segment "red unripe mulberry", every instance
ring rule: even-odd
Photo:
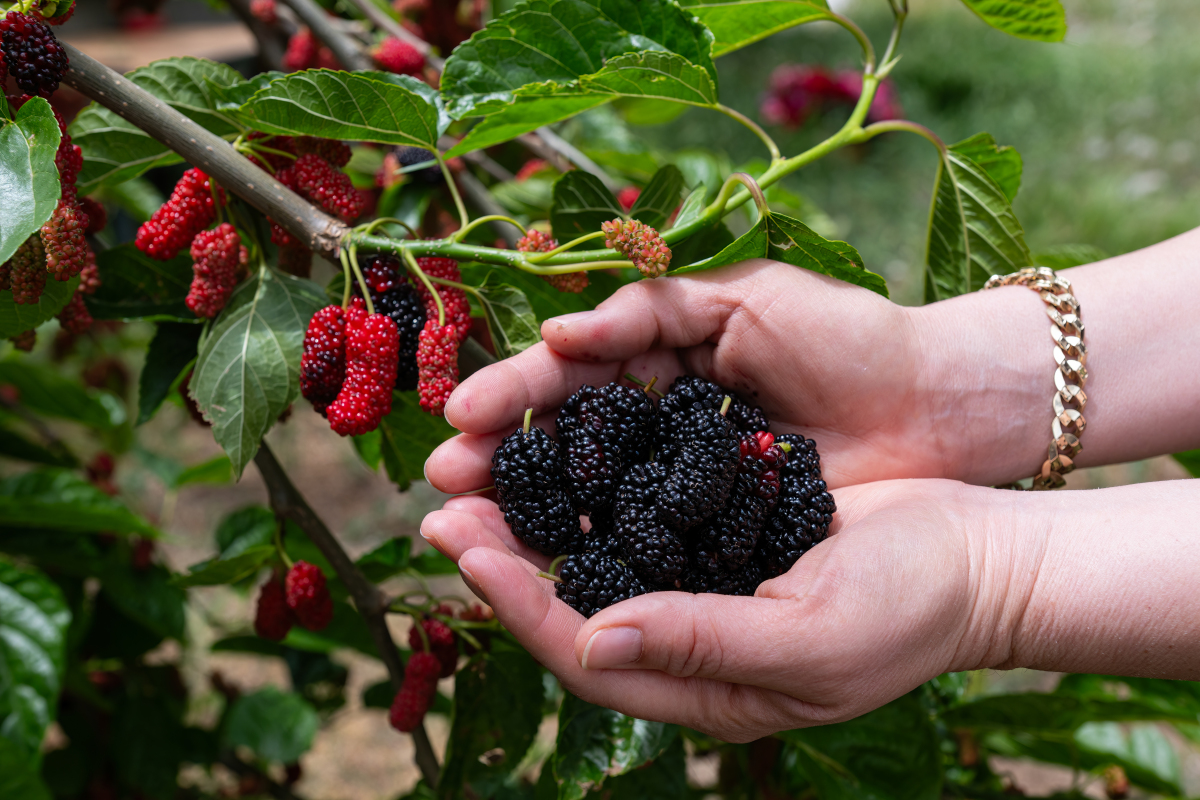
[[[193,168],[187,171],[176,185],[171,196],[138,231],[135,246],[153,258],[165,261],[172,259],[200,233],[214,221],[216,210],[210,178],[199,169]],[[218,189],[219,201],[224,202],[223,190]]]
[[[300,373],[300,393],[313,405],[315,410],[324,417],[327,407],[336,400],[345,379],[346,366],[345,355],[345,312],[340,306],[330,305],[319,310],[310,321],[304,339]]]
[[[274,574],[261,588],[257,603],[254,628],[259,637],[274,641],[279,641],[285,638],[296,619],[288,605],[284,581]]]
[[[436,319],[429,319],[420,334],[418,350],[416,356],[419,374],[418,381],[419,400],[422,408],[435,416],[444,416],[445,405],[458,382],[458,340],[456,331],[453,325],[438,326]]]
[[[443,303],[445,324],[455,326],[459,344],[468,338],[472,325],[469,300],[461,289],[446,286],[435,283],[434,286]],[[418,265],[427,276],[458,282],[462,280],[458,262],[453,259],[441,257],[423,257],[417,259]],[[438,308],[433,296],[417,276],[413,275],[410,279],[425,305],[426,317],[433,320],[438,320]]]
[[[389,37],[381,42],[373,52],[373,57],[380,68],[389,72],[413,76],[418,76],[425,67],[425,56],[415,47],[409,43],[393,37]]]
[[[0,289],[11,289],[15,304],[37,304],[45,287],[47,278],[46,257],[40,236],[36,234],[29,237],[17,250],[11,259],[0,268]]]
[[[94,322],[93,318],[83,299],[84,291],[81,284],[64,307],[58,312],[57,317],[63,330],[76,335],[80,335],[86,332]]]
[[[199,232],[193,240],[190,250],[193,261],[193,280],[185,303],[198,317],[213,318],[224,308],[236,285],[241,252],[241,239],[231,223],[223,223],[212,230]]]
[[[289,570],[285,579],[286,600],[287,605],[299,623],[307,629],[316,631],[325,628],[331,620],[333,615],[332,601],[328,591],[325,577],[319,567],[304,561],[297,561]]]
[[[544,280],[560,292],[571,293],[581,293],[588,285],[588,274],[585,270],[567,273],[542,276]],[[517,243],[516,250],[524,252],[549,252],[558,247],[558,241],[545,233],[536,229],[530,229]]]
[[[107,215],[105,207],[93,198],[84,196],[78,200],[78,210],[82,211],[87,219],[85,233],[93,235],[102,232],[107,226]]]
[[[457,667],[458,651],[454,633],[444,622],[434,619],[420,620],[420,628],[424,630],[429,643],[428,651],[437,657],[441,666],[439,677],[445,678],[453,675]],[[415,623],[409,632],[409,644],[414,653],[425,651],[425,642],[418,627]]]
[[[353,185],[349,177],[316,153],[307,153],[298,157],[291,169],[296,188],[313,202],[347,222],[351,221],[362,215],[365,209],[363,199]]]
[[[392,403],[392,390],[395,383],[399,348],[398,330],[394,321],[384,314],[366,314],[362,298],[354,298],[345,316],[346,364],[345,380],[335,401],[328,406],[326,413],[333,430],[343,436],[364,434],[377,428],[382,418],[390,412]]]
[[[84,227],[73,205],[64,202],[60,200],[51,218],[40,230],[43,246],[46,252],[46,269],[57,281],[66,281],[80,273],[87,261]]]
[[[437,680],[442,668],[439,659],[431,653],[415,652],[406,664],[405,675],[402,687],[395,697],[389,713],[389,723],[396,729],[402,732],[409,733],[416,729],[431,706],[436,695]]]
[[[290,38],[283,59],[283,66],[285,70],[290,72],[308,69],[316,65],[320,45],[310,29],[305,27]]]

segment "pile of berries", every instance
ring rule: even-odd
[[[389,254],[361,258],[359,264],[376,314],[368,316],[358,284],[349,309],[329,305],[312,317],[306,333],[301,363],[300,390],[316,411],[329,419],[332,429],[343,435],[359,435],[375,429],[391,409],[392,391],[418,390],[422,408],[437,416],[444,414],[445,404],[458,381],[458,348],[471,332],[470,306],[462,290],[434,284],[444,310],[444,325],[439,325],[437,302],[419,278],[407,275],[399,259]],[[426,275],[456,281],[462,279],[456,261],[443,258],[419,258],[418,265]],[[364,321],[353,329],[350,322],[361,317]]]
[[[556,439],[528,423],[504,439],[492,458],[492,474],[501,510],[514,535],[540,553],[564,557],[557,578],[556,595],[585,616],[625,599],[656,590],[752,596],[761,582],[787,572],[801,555],[826,538],[836,506],[822,479],[815,442],[794,434],[771,435],[765,414],[714,383],[683,375],[658,403],[645,391],[615,383],[600,388],[584,385],[561,406],[556,422]],[[589,516],[589,530],[582,531],[580,514]]]
[[[324,575],[319,567],[304,561],[297,561],[283,576],[276,572],[261,588],[257,604],[254,624],[255,632],[262,638],[277,641],[284,639],[293,625],[297,623],[310,630],[319,631],[328,626],[333,616],[333,606]]]

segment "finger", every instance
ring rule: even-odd
[[[451,498],[441,510],[427,515],[421,524],[421,535],[432,542],[445,555],[455,561],[466,551],[477,546],[495,547],[495,542],[499,542],[504,549],[532,563],[541,570],[547,570],[552,558],[532,549],[512,533],[497,504],[486,498],[475,496]],[[475,521],[466,524],[462,519],[466,515]]]
[[[747,741],[769,732],[822,719],[822,710],[776,692],[695,678],[681,679],[657,671],[584,670],[572,654],[572,645],[584,619],[555,597],[550,582],[536,577],[522,561],[487,548],[475,548],[464,553],[458,562],[467,580],[482,592],[504,626],[575,695],[583,699],[643,719],[676,722],[708,732],[727,741]]]
[[[425,463],[424,473],[427,480],[438,490],[448,494],[458,494],[475,491],[492,485],[491,468],[492,457],[502,440],[516,429],[516,424],[511,429],[480,435],[462,433],[449,439],[432,452]],[[531,424],[553,435],[555,428],[555,414],[543,414],[534,417]]]

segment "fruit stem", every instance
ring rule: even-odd
[[[526,257],[527,261],[532,264],[537,264],[551,257],[560,253],[565,252],[581,244],[594,239],[601,238],[605,235],[603,231],[597,231],[577,238],[559,246],[549,251],[542,253],[532,254]]]
[[[537,577],[544,578],[556,583],[563,583],[562,579],[554,575],[547,572],[536,572]]]
[[[360,229],[364,235],[371,235],[380,226],[384,224],[396,224],[405,228],[414,239],[419,238],[415,230],[409,225],[402,220],[394,217],[381,217],[374,220]]]
[[[419,618],[415,615],[412,616],[413,625],[420,635],[425,653],[431,652],[431,648],[429,638],[427,633]]]
[[[527,435],[530,431],[533,408],[528,408],[525,412],[523,424],[523,433]]]
[[[724,400],[720,409],[720,415],[725,416],[732,402],[732,397],[728,395],[724,397]]]
[[[352,239],[349,249],[349,263],[360,286],[368,314],[373,315],[375,312],[369,289],[357,260],[357,243]],[[340,255],[346,252],[341,250]]]
[[[442,328],[445,324],[445,310],[443,301],[439,293],[431,283],[429,278],[420,267],[411,252],[405,250],[403,252],[406,263],[409,269],[414,272],[434,298],[438,311],[438,326]]]
[[[635,376],[631,373],[627,372],[623,377],[631,382],[644,389],[648,389],[648,384]]]
[[[494,484],[487,487],[457,494],[456,497],[461,497],[481,495],[493,490],[495,488]]]
[[[774,442],[778,446],[786,453],[790,453],[792,449],[791,445],[787,442]]]
[[[497,214],[493,214],[478,218],[472,221],[467,225],[454,233],[449,238],[451,242],[461,242],[470,231],[483,224],[495,221],[502,221],[510,223],[519,229],[523,235],[527,233],[526,227],[516,220],[507,216]]]
[[[448,188],[451,194],[459,216],[460,228],[466,228],[470,223],[469,215],[466,210],[456,184],[440,152],[433,151]]]
[[[278,554],[286,567],[289,571],[293,566],[293,561],[288,555],[283,545],[283,535],[286,523],[282,518],[277,518],[277,522],[274,539],[274,543]]]

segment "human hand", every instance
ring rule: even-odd
[[[942,672],[999,663],[1005,659],[1004,637],[1028,587],[1010,585],[1012,577],[1030,574],[1021,559],[1039,551],[1035,537],[1023,530],[1021,551],[1014,546],[1016,526],[1004,509],[1015,495],[946,481],[897,481],[839,489],[832,536],[803,556],[788,574],[761,584],[754,598],[662,592],[626,600],[586,620],[555,597],[553,582],[536,575],[550,559],[531,552],[511,535],[496,505],[484,497],[456,497],[423,521],[421,534],[454,561],[511,633],[574,694],[581,698],[644,719],[681,723],[730,742],[748,741],[776,731],[845,720],[874,709]]]

